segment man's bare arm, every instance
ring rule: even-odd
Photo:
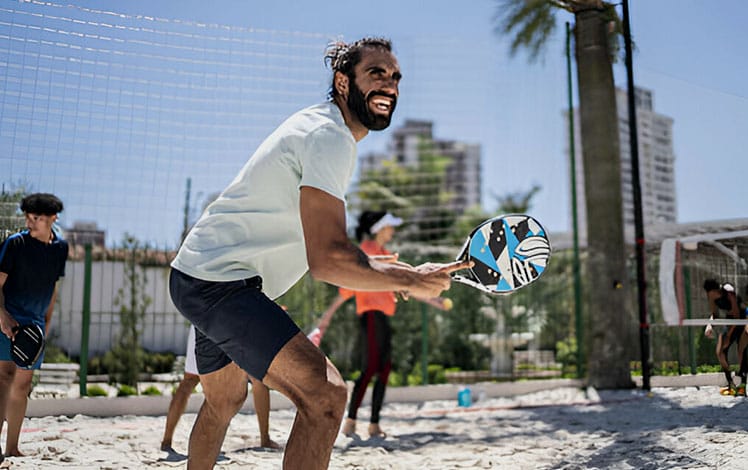
[[[425,264],[414,268],[402,263],[388,263],[371,259],[348,239],[346,232],[345,207],[342,201],[319,189],[305,186],[301,188],[300,204],[301,218],[305,239],[308,263],[312,276],[319,280],[340,286],[358,290],[409,292],[415,296],[436,297],[444,290],[449,289],[451,272],[468,267],[468,263],[458,262],[443,264]]]
[[[5,301],[3,291],[4,285],[8,277],[7,273],[0,272],[0,329],[8,338],[12,338],[14,336],[13,327],[17,326],[17,322],[5,308]]]

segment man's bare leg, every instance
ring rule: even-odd
[[[194,389],[199,382],[199,376],[191,373],[185,372],[183,377],[173,395],[169,405],[163,437],[160,449],[166,451],[173,451],[172,446],[172,439],[177,425],[186,408],[189,399]]]
[[[21,369],[17,370],[11,385],[10,394],[6,409],[6,418],[8,425],[6,440],[6,446],[5,455],[10,456],[20,457],[24,456],[19,449],[19,438],[28,402],[28,396],[31,390],[31,386],[33,374],[33,370]]]
[[[731,379],[729,364],[727,357],[727,352],[723,346],[724,342],[728,340],[726,335],[720,334],[717,339],[716,354],[719,362],[728,380],[728,386],[732,386]]]
[[[17,367],[15,363],[11,361],[0,361],[0,433],[6,418],[6,413],[11,392],[11,388],[14,377],[17,371]],[[0,448],[0,462],[4,461],[4,454]]]
[[[252,392],[255,411],[257,415],[258,425],[260,433],[260,446],[265,448],[278,449],[282,447],[270,438],[269,431],[270,394],[268,387],[260,381],[250,376],[250,380],[252,385]]]
[[[746,350],[748,347],[748,328],[744,327],[738,341],[737,350],[739,361],[739,368],[740,384],[737,391],[738,394],[745,396],[746,392],[746,384],[748,373],[748,357],[746,354]]]
[[[232,418],[241,408],[247,396],[247,374],[233,362],[217,371],[199,376],[205,396],[205,400],[199,412],[190,435],[187,470],[193,470],[212,469],[218,456],[228,427]]]
[[[327,468],[335,441],[344,412],[347,395],[347,388],[339,372],[320,350],[315,347],[301,331],[285,345],[276,356],[263,380],[268,386],[284,394],[296,405],[297,411],[295,420],[286,445],[283,465],[283,469],[292,470],[303,468],[307,470],[321,470]]]

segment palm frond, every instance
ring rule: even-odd
[[[495,32],[500,35],[514,35],[510,48],[510,52],[513,57],[521,49],[528,49],[531,61],[537,60],[544,45],[555,29],[556,23],[554,12],[557,7],[567,9],[566,3],[558,0],[500,0],[495,19],[496,23]]]

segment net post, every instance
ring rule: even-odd
[[[422,385],[428,385],[428,308],[425,303],[421,302],[422,332],[422,364],[421,362],[422,370]]]
[[[81,336],[81,340],[79,378],[79,393],[81,397],[87,396],[88,355],[90,320],[91,281],[92,277],[91,271],[92,265],[92,247],[90,243],[85,244],[84,279],[82,315]]]
[[[690,271],[687,266],[683,268],[685,295],[685,302],[686,318],[691,319],[692,317],[690,279]],[[691,370],[691,374],[696,374],[696,361],[693,337],[692,329],[688,328],[687,334],[689,358],[689,362]]]

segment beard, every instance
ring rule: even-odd
[[[361,124],[370,130],[379,131],[387,128],[390,124],[392,115],[396,106],[396,97],[381,91],[371,91],[366,97],[361,91],[356,84],[354,79],[350,79],[350,92],[347,101],[347,106],[357,118]],[[392,106],[387,115],[373,113],[369,106],[369,100],[378,95],[387,97],[392,99]]]

